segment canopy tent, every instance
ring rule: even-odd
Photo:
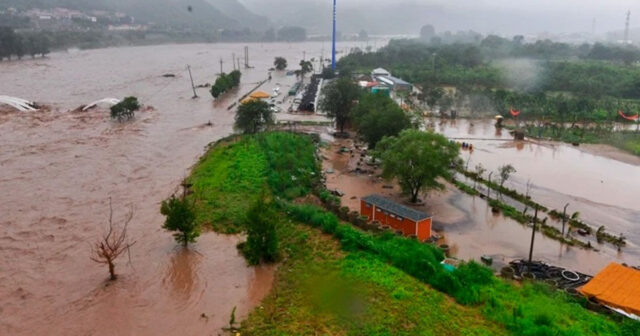
[[[592,298],[603,304],[636,316],[640,316],[640,271],[632,268],[615,263],[611,263],[578,291],[589,298]]]
[[[255,99],[267,99],[271,97],[272,96],[263,91],[257,91],[253,93],[248,97]]]

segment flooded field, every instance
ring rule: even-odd
[[[569,201],[569,212],[579,211],[583,220],[593,226],[606,225],[607,231],[616,234],[623,233],[628,239],[628,245],[619,252],[609,244],[597,244],[598,252],[564,245],[541,234],[536,235],[534,258],[594,275],[611,261],[625,262],[637,266],[640,255],[639,242],[640,209],[627,194],[639,190],[636,184],[640,182],[640,165],[632,164],[634,157],[623,153],[616,153],[626,158],[628,163],[567,145],[555,143],[514,142],[507,131],[497,133],[491,121],[474,121],[460,120],[453,122],[436,120],[430,122],[436,130],[451,138],[459,138],[474,145],[474,152],[462,151],[465,161],[471,154],[470,169],[480,162],[492,172],[505,163],[511,163],[518,171],[506,185],[523,193],[528,179],[532,180],[535,185],[531,193],[535,200],[550,208],[561,209]],[[492,255],[498,265],[515,258],[524,258],[528,256],[532,229],[504,216],[493,214],[485,200],[462,193],[453,186],[448,185],[446,190],[430,192],[424,199],[425,205],[418,208],[434,216],[434,229],[444,235],[446,243],[452,247],[452,253],[460,258],[479,260],[482,255]],[[353,173],[358,154],[353,159],[349,153],[338,153],[341,146],[353,147],[352,140],[340,140],[324,151],[324,168],[335,171],[327,176],[327,186],[345,193],[341,201],[353,210],[359,211],[359,199],[372,193],[378,193],[401,202],[405,201],[396,185],[374,178],[380,172],[369,167],[369,172],[362,174]],[[606,179],[611,185],[601,186],[596,177]]]
[[[176,45],[106,49],[53,54],[47,59],[0,63],[0,94],[24,98],[49,106],[48,110],[30,113],[15,112],[3,106],[0,115],[0,273],[0,335],[109,335],[216,334],[227,322],[235,305],[240,319],[269,292],[273,274],[270,268],[249,268],[234,246],[243,238],[205,233],[189,251],[183,251],[161,227],[164,219],[159,212],[160,202],[174,192],[208,144],[231,133],[234,115],[227,107],[265,78],[275,56],[284,56],[293,67],[306,55],[319,55],[325,46],[321,43],[249,45],[251,69],[243,70],[242,86],[215,104],[206,89],[199,89],[200,99],[193,99],[186,65],[191,65],[196,85],[213,82],[220,68],[219,59],[227,60],[224,71],[230,71],[232,54],[241,55],[244,44]],[[113,202],[116,220],[122,218],[130,205],[134,208],[134,216],[129,228],[129,237],[137,242],[131,250],[131,264],[124,256],[117,264],[118,281],[107,284],[107,268],[90,261],[91,245],[105,230],[109,212],[109,197]],[[120,125],[111,122],[105,108],[86,112],[68,112],[83,104],[107,97],[120,97],[136,95],[147,108],[138,113],[135,121]],[[287,89],[296,78],[275,72],[273,79],[261,88],[269,93],[276,85]],[[173,79],[163,74],[176,74]]]
[[[583,221],[597,228],[604,225],[607,231],[617,235],[623,233],[630,245],[624,248],[624,252],[640,257],[640,168],[640,158],[608,146],[600,145],[584,145],[577,147],[564,143],[525,141],[521,142],[489,140],[494,138],[504,139],[510,135],[504,130],[501,135],[497,135],[491,121],[479,121],[460,120],[456,121],[433,121],[436,130],[450,138],[474,138],[487,140],[463,140],[474,144],[474,152],[464,151],[462,155],[465,160],[469,159],[469,170],[480,163],[490,171],[496,171],[499,166],[511,163],[517,171],[505,185],[524,193],[529,179],[533,184],[531,197],[551,209],[561,209],[569,202],[568,213],[579,212]]]

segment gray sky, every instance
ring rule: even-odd
[[[424,23],[433,23],[438,31],[451,30],[474,30],[484,33],[523,34],[535,34],[545,32],[561,33],[570,32],[588,32],[592,30],[593,19],[596,19],[596,33],[602,33],[614,30],[623,30],[626,11],[632,10],[631,27],[640,27],[640,0],[338,0],[339,9],[338,13],[350,18],[357,12],[365,18],[369,15],[377,20],[388,14],[389,24],[395,27],[401,25],[404,29],[412,31]],[[272,4],[285,4],[289,7],[302,8],[312,4],[318,16],[317,8],[325,8],[329,11],[331,0],[272,0],[268,2],[261,0],[239,0],[251,7],[259,3],[263,10],[265,5],[279,7]],[[284,21],[292,16],[288,14],[280,19]],[[277,8],[282,13],[288,10]]]

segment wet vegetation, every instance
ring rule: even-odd
[[[185,247],[187,247],[189,243],[194,243],[200,235],[200,228],[195,220],[195,216],[193,212],[193,207],[189,200],[182,198],[171,197],[170,199],[162,202],[160,213],[167,217],[162,227],[166,230],[173,232],[174,239]]]
[[[478,37],[477,42],[449,43],[435,39],[427,42],[416,40],[393,40],[387,46],[374,53],[355,52],[341,59],[339,65],[341,72],[369,73],[374,68],[385,67],[395,75],[418,85],[423,91],[413,99],[433,109],[438,108],[443,112],[451,109],[467,111],[470,116],[506,115],[512,107],[522,111],[518,121],[525,122],[524,128],[529,136],[559,140],[571,143],[603,143],[612,145],[635,154],[640,154],[640,133],[615,129],[613,122],[628,122],[618,115],[619,110],[632,116],[640,109],[639,70],[634,62],[640,61],[640,49],[629,46],[618,46],[599,44],[585,44],[578,46],[548,41],[524,43],[522,37],[517,36],[510,40],[495,36],[488,36],[483,39]],[[450,86],[455,90],[443,90]]]
[[[131,96],[125,98],[120,102],[116,104],[111,107],[110,112],[111,118],[121,122],[127,121],[133,119],[135,116],[135,111],[139,110],[141,106],[136,97]]]
[[[585,301],[541,284],[524,284],[519,286],[497,278],[485,267],[473,262],[465,263],[453,272],[446,271],[439,263],[445,256],[434,246],[388,233],[368,233],[342,222],[333,214],[313,203],[312,191],[319,187],[319,169],[315,155],[315,143],[310,136],[284,133],[265,133],[224,140],[215,145],[195,168],[191,180],[198,220],[211,220],[211,227],[226,232],[245,230],[244,220],[236,223],[229,219],[243,216],[256,198],[265,182],[276,200],[271,210],[281,214],[275,229],[283,262],[278,269],[273,291],[242,325],[242,334],[254,335],[308,334],[319,333],[402,335],[431,334],[496,335],[635,335],[640,331],[638,322],[619,323],[615,318],[587,311]],[[322,199],[337,201],[326,192],[317,192]],[[448,294],[455,302],[447,299]]]
[[[241,71],[235,70],[228,74],[224,73],[221,73],[212,86],[210,90],[211,95],[215,98],[219,97],[226,92],[239,85],[241,77]]]

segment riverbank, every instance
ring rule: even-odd
[[[244,194],[246,204],[255,197],[255,189],[267,186],[279,200],[278,233],[281,255],[272,292],[241,326],[240,331],[243,335],[315,334],[320,333],[418,335],[423,334],[478,335],[520,335],[523,331],[566,335],[573,334],[590,335],[620,335],[625,330],[633,331],[638,325],[628,322],[619,325],[608,317],[590,312],[581,307],[580,301],[540,284],[526,284],[521,287],[493,277],[478,265],[448,274],[437,262],[443,257],[436,248],[410,239],[386,234],[369,234],[340,221],[333,215],[319,207],[320,201],[310,194],[320,177],[315,148],[309,136],[280,133],[267,133],[219,143],[202,159],[189,180],[193,185],[191,197],[195,198],[198,211],[230,212],[220,218],[233,218],[238,197]],[[225,226],[238,227],[233,221],[221,221]],[[215,203],[203,200],[211,196]]]

